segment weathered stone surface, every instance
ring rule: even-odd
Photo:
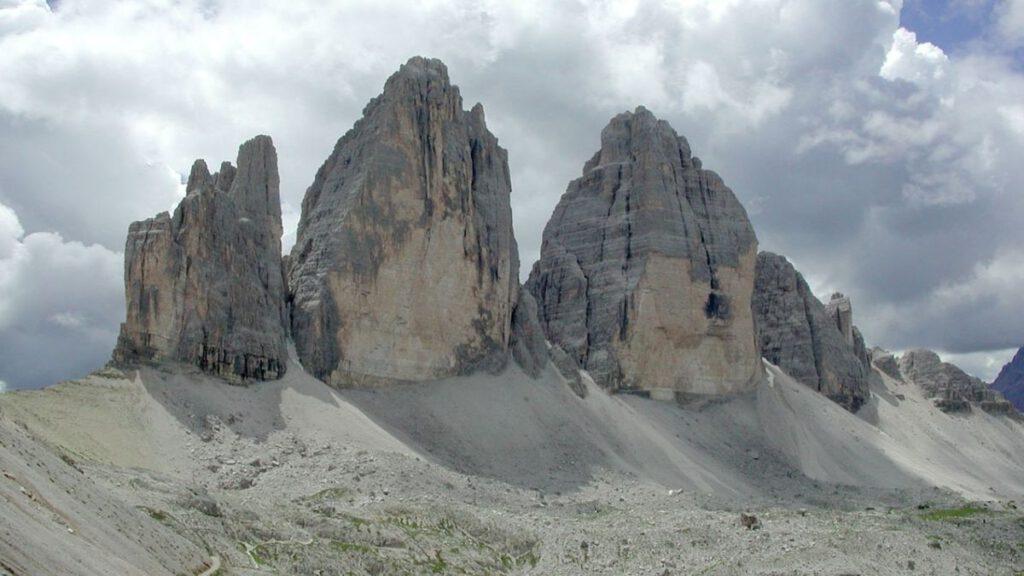
[[[512,316],[512,333],[510,343],[512,355],[523,371],[535,378],[539,376],[541,372],[548,362],[549,356],[547,345],[538,317],[538,308],[535,299],[527,290],[521,289]]]
[[[898,379],[902,379],[897,358],[894,354],[881,348],[875,347],[870,351],[870,356],[873,366],[893,378]]]
[[[459,89],[449,83],[447,69],[440,61],[414,57],[387,81],[383,92],[366,106],[362,118],[339,140],[305,195],[296,243],[290,258],[290,280],[293,303],[292,332],[301,362],[314,375],[337,386],[368,386],[397,381],[419,381],[468,373],[478,369],[499,370],[507,363],[512,315],[518,292],[518,254],[511,223],[510,182],[506,153],[486,127],[481,105],[464,112]]]
[[[780,367],[796,380],[820,392],[851,411],[857,411],[869,396],[868,372],[856,353],[851,316],[848,342],[834,316],[813,294],[803,277],[785,257],[768,252],[758,254],[753,302],[753,310],[761,353],[767,360]]]
[[[688,142],[643,107],[614,117],[601,134],[601,149],[585,164],[582,177],[570,183],[544,230],[541,258],[532,270],[527,286],[538,300],[541,321],[549,341],[560,346],[603,387],[703,394],[732,393],[752,387],[762,375],[750,309],[757,241],[743,207],[715,173],[702,169],[700,160],[691,156]]]
[[[989,388],[985,382],[966,373],[958,367],[950,363],[943,362],[934,351],[919,349],[906,352],[899,360],[900,371],[904,379],[917,385],[930,397],[935,399],[935,405],[947,412],[970,411],[973,404],[993,413],[1015,413],[1011,406],[998,391]]]
[[[1024,410],[1024,346],[1017,351],[1017,352],[1011,361],[1003,367],[991,387],[1005,396],[1005,398],[1015,406],[1017,410]]]
[[[832,319],[846,343],[854,349],[855,354],[864,367],[866,372],[870,372],[871,366],[870,360],[863,336],[853,322],[853,312],[851,300],[842,293],[836,292],[831,295],[829,303],[825,305],[826,312]]]
[[[586,398],[587,394],[587,389],[582,380],[579,367],[575,360],[568,355],[560,346],[555,345],[550,348],[550,359],[552,363],[566,381],[572,391],[581,398]]]
[[[269,136],[259,136],[240,146],[236,168],[226,161],[218,173],[211,175],[202,159],[195,162],[189,176],[186,194],[172,216],[167,213],[130,225],[125,252],[126,316],[113,357],[116,363],[169,360],[186,362],[236,382],[251,379],[273,379],[284,373],[286,362],[286,313],[280,242],[282,231],[276,151]]]

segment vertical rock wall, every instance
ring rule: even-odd
[[[730,393],[750,388],[763,372],[755,343],[751,307],[757,240],[743,207],[715,173],[702,169],[700,161],[691,155],[688,143],[669,126],[642,107],[615,117],[601,134],[601,150],[585,165],[582,177],[569,184],[544,232],[541,258],[532,271],[527,287],[538,301],[540,319],[549,340],[561,348],[605,388],[648,390],[657,395]]]
[[[269,136],[259,136],[240,146],[236,167],[225,161],[219,172],[211,175],[202,159],[195,162],[188,181],[186,195],[172,215],[165,213],[130,225],[125,251],[126,317],[112,358],[123,365],[141,361],[182,361],[237,382],[253,379],[274,379],[284,373],[286,361],[286,313],[280,242],[282,231],[276,151]]]
[[[481,105],[464,112],[458,88],[450,84],[446,67],[439,61],[414,57],[387,81],[383,93],[367,105],[362,118],[338,142],[305,195],[296,243],[289,264],[293,317],[292,332],[303,366],[317,377],[339,386],[369,386],[396,381],[418,381],[504,367],[508,357],[512,318],[518,295],[518,253],[512,229],[507,155],[487,129]]]
[[[772,363],[777,365],[798,381],[820,392],[851,411],[857,411],[869,396],[869,366],[860,358],[855,345],[855,334],[859,335],[852,323],[852,310],[847,299],[843,309],[838,306],[826,307],[814,296],[801,274],[782,256],[762,251],[757,260],[753,308],[761,354]]]

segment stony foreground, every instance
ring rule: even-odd
[[[335,391],[310,378],[293,362],[284,380],[248,388],[232,387],[197,373],[145,370],[130,376],[111,371],[46,390],[0,395],[0,574],[200,574],[213,564],[221,574],[1012,574],[1024,569],[1024,515],[1014,506],[1024,492],[1024,463],[1009,451],[1024,435],[1020,423],[978,411],[967,416],[944,414],[911,387],[885,380],[859,418],[769,367],[770,379],[755,393],[729,400],[682,407],[628,396],[609,396],[590,383],[582,400],[551,370],[536,382],[511,368],[499,377],[482,376],[372,391]],[[964,434],[982,441],[961,453]],[[797,423],[786,411],[808,415]]]

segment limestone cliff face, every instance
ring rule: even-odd
[[[869,396],[869,368],[859,354],[855,328],[852,323],[852,309],[847,298],[844,304],[832,299],[833,306],[826,307],[814,296],[803,277],[785,257],[762,251],[757,260],[753,308],[761,354],[798,381],[820,392],[851,411],[857,411]],[[859,346],[863,348],[862,338]]]
[[[762,370],[755,342],[751,308],[757,240],[743,207],[715,173],[702,169],[700,160],[692,156],[687,141],[642,107],[615,117],[601,134],[601,149],[584,167],[582,177],[569,184],[544,232],[541,258],[532,271],[527,286],[538,302],[540,319],[549,340],[563,349],[603,387],[614,389],[639,389],[672,396],[677,393],[716,394],[746,390],[760,378]]]
[[[211,175],[202,159],[195,162],[188,181],[186,195],[172,215],[165,213],[130,225],[125,252],[125,280],[127,313],[113,357],[116,363],[171,360],[186,362],[236,382],[252,379],[274,379],[284,373],[286,356],[285,292],[280,243],[282,232],[276,152],[270,137],[259,136],[240,146],[236,168],[226,161],[219,172]]]
[[[419,381],[467,373],[479,369],[500,369],[508,359],[512,317],[519,289],[517,249],[512,229],[507,155],[487,129],[481,105],[464,112],[458,88],[450,84],[446,67],[439,61],[414,57],[386,82],[383,93],[367,105],[362,118],[338,142],[307,191],[289,269],[293,316],[292,331],[302,365],[317,377],[339,386],[367,386],[396,381]]]

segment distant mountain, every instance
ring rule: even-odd
[[[991,385],[992,388],[1000,392],[1019,410],[1024,410],[1024,347],[1021,347],[1017,352],[1011,361],[1004,366],[995,380]]]

